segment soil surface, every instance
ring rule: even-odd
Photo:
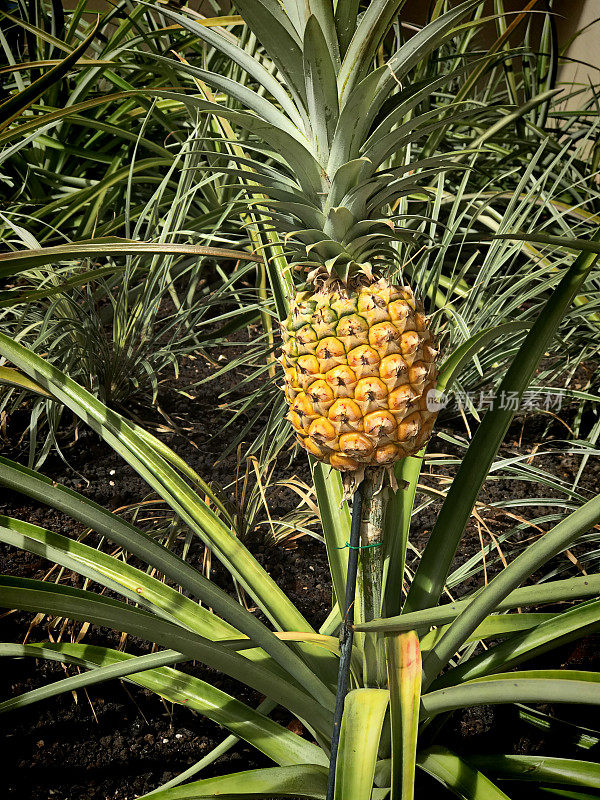
[[[18,800],[131,800],[171,779],[204,756],[227,736],[227,731],[180,705],[173,705],[132,684],[114,681],[15,710],[3,717],[4,795]],[[213,373],[237,352],[230,347],[212,364],[202,357],[186,358],[178,378],[162,382],[158,405],[162,414],[142,406],[127,409],[181,455],[202,477],[227,488],[230,499],[236,499],[235,477],[239,472],[238,497],[245,472],[235,453],[222,457],[231,433],[218,431],[225,418],[215,412],[225,388],[242,397],[232,374],[198,387],[195,382]],[[454,564],[455,569],[481,550],[481,543],[492,546],[485,561],[487,578],[550,523],[529,525],[525,522],[562,509],[551,501],[560,494],[549,485],[542,487],[529,481],[505,478],[489,481],[481,497],[480,521],[470,525]],[[461,753],[529,753],[597,760],[598,749],[580,750],[570,741],[568,727],[544,732],[520,719],[518,707],[470,708],[447,719],[435,738]],[[41,470],[55,480],[132,519],[131,505],[153,497],[148,485],[95,435],[81,428],[76,441],[63,441],[64,460],[54,453],[46,461]],[[272,544],[263,526],[248,533],[246,544],[311,623],[318,628],[331,609],[331,587],[324,545],[305,535],[285,545]],[[505,439],[505,456],[530,455],[533,464],[561,481],[572,481],[580,461],[557,442],[568,437],[563,425],[546,414],[516,420]],[[72,640],[124,649],[135,654],[151,652],[150,644],[109,630],[35,617],[27,613],[9,613],[2,618],[2,640],[7,642]],[[75,673],[77,669],[46,661],[6,658],[0,664],[4,699]],[[460,420],[442,419],[428,452],[439,455],[423,477],[423,484],[435,490],[455,468],[450,457],[459,456],[466,429]],[[12,493],[0,494],[0,512],[74,537],[84,529],[63,515]],[[68,572],[61,574],[46,560],[2,546],[0,572],[30,578],[56,580],[82,588],[82,580]],[[600,670],[599,639],[591,637],[542,657],[536,665]],[[269,765],[268,760],[241,742],[201,773],[201,777]],[[204,666],[190,662],[180,668],[208,681],[255,706],[262,699],[254,692]],[[411,567],[424,546],[440,505],[437,501],[420,511],[413,524]],[[4,455],[26,463],[27,453],[19,439],[26,416],[16,415],[9,423]],[[281,456],[276,476],[310,479],[304,454]],[[278,487],[270,496],[270,512],[275,520],[293,509],[298,499],[292,492]],[[154,502],[136,520],[150,530],[167,524],[167,510]],[[595,718],[586,707],[572,708],[548,709],[564,719],[596,728]],[[201,542],[192,540],[184,557],[198,569],[207,569],[206,552]],[[578,489],[586,495],[598,485],[598,463],[590,458]],[[230,576],[213,557],[210,564],[210,578],[235,595]],[[451,592],[456,597],[482,584],[484,576],[480,566]],[[563,555],[552,564],[566,576],[579,570],[575,548],[571,562]],[[445,797],[442,788],[423,776],[419,797]],[[297,722],[277,711],[273,717],[299,731]],[[529,506],[530,497],[547,497],[545,504]],[[504,510],[497,503],[510,497],[517,502]],[[182,534],[173,546],[181,553],[186,541]],[[543,450],[563,448],[557,455],[539,455]],[[97,536],[87,535],[87,544],[98,544]]]

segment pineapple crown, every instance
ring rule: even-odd
[[[186,63],[176,62],[176,68],[229,97],[241,110],[197,97],[176,95],[193,110],[213,113],[244,130],[249,138],[245,151],[259,154],[253,159],[234,147],[213,157],[222,162],[219,170],[239,180],[262,217],[268,219],[282,239],[289,261],[307,271],[310,279],[329,275],[345,282],[368,269],[377,270],[398,260],[398,242],[415,245],[420,234],[406,225],[395,225],[385,212],[402,198],[415,193],[422,181],[458,165],[452,155],[428,155],[436,151],[430,141],[451,122],[473,114],[473,109],[455,103],[420,113],[419,108],[435,91],[464,74],[465,65],[433,79],[415,73],[426,58],[456,34],[457,26],[482,0],[467,0],[438,17],[398,46],[387,62],[373,69],[382,41],[394,25],[405,0],[371,0],[360,14],[357,0],[236,0],[236,5],[249,29],[254,33],[262,48],[252,54],[232,35],[161,6],[160,12],[217,50],[248,74],[246,84]],[[424,157],[412,162],[407,156],[419,139],[425,139]],[[156,55],[159,61],[175,62]]]

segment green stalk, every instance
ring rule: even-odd
[[[352,517],[349,546],[349,552],[346,582],[346,588],[340,632],[340,657],[332,733],[326,800],[334,800],[336,777],[337,759],[345,701],[349,684],[354,632],[349,620],[356,594],[356,586],[360,537],[360,528],[362,515],[364,486],[364,481],[355,490],[352,505]]]
[[[385,516],[388,491],[385,485],[385,470],[381,468],[367,468],[365,472],[363,490],[364,494],[361,527],[361,553],[359,577],[359,605],[361,622],[368,622],[381,617],[382,609],[383,583],[385,554],[383,545]],[[385,644],[383,635],[376,633],[365,635],[363,658],[363,670],[364,686],[372,688],[383,688],[387,687]]]

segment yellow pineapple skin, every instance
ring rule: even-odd
[[[285,394],[289,409],[288,417],[294,428],[299,443],[317,459],[341,471],[354,471],[368,467],[389,466],[395,461],[418,452],[430,437],[437,412],[428,408],[428,391],[435,389],[437,353],[423,308],[409,287],[396,285],[383,278],[348,291],[341,287],[297,294],[290,302],[290,315],[283,326],[282,364],[285,377]]]

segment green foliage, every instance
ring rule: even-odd
[[[585,154],[570,147],[574,140],[591,138],[592,126],[565,124],[550,136],[556,52],[547,19],[540,54],[531,54],[527,26],[521,73],[515,73],[504,47],[514,27],[497,18],[499,38],[489,54],[472,53],[482,4],[433,4],[430,24],[408,39],[394,15],[403,4],[373,0],[366,9],[352,0],[315,3],[309,19],[300,0],[242,0],[237,4],[248,27],[237,41],[172,10],[137,6],[96,51],[100,61],[65,102],[55,97],[0,135],[5,142],[51,133],[59,159],[78,160],[79,113],[92,111],[97,129],[137,119],[138,127],[107,145],[110,169],[84,163],[76,183],[50,185],[57,194],[40,213],[27,213],[28,232],[14,219],[6,226],[21,244],[54,246],[54,229],[69,222],[74,244],[92,235],[137,237],[154,223],[163,199],[168,208],[153,239],[161,246],[186,237],[192,202],[208,191],[216,174],[228,176],[217,208],[229,207],[243,190],[256,198],[244,221],[254,247],[264,245],[265,260],[252,303],[237,300],[234,276],[221,276],[242,310],[282,316],[291,284],[288,262],[310,267],[330,262],[340,274],[356,260],[386,258],[403,268],[447,318],[449,355],[441,371],[439,389],[497,380],[520,397],[531,385],[551,343],[571,330],[576,353],[596,325],[598,239],[594,188]],[[52,659],[81,666],[88,671],[0,704],[5,712],[105,679],[125,678],[171,701],[186,704],[227,728],[231,736],[212,756],[153,794],[157,798],[267,796],[325,797],[338,653],[336,637],[344,591],[348,513],[340,507],[340,475],[315,467],[315,482],[334,587],[334,609],[316,632],[237,536],[234,513],[166,446],[135,425],[53,362],[15,338],[0,332],[0,353],[17,373],[3,374],[15,386],[36,388],[90,427],[132,467],[189,531],[206,545],[263,613],[266,624],[182,559],[132,524],[29,468],[0,458],[0,484],[65,513],[138,558],[141,568],[50,531],[7,517],[0,519],[0,541],[43,556],[94,581],[123,599],[61,585],[10,577],[0,579],[0,606],[88,621],[137,635],[164,648],[150,656],[133,657],[113,650],[74,644],[0,645],[0,655]],[[492,407],[463,453],[405,603],[402,594],[409,529],[420,469],[426,461],[416,458],[396,465],[397,477],[408,484],[389,505],[383,533],[386,564],[381,618],[358,624],[352,660],[353,690],[347,699],[337,764],[336,797],[411,798],[416,765],[457,796],[471,800],[501,800],[506,780],[535,780],[540,790],[585,796],[598,772],[589,762],[506,757],[462,758],[436,744],[436,723],[453,710],[491,703],[600,705],[597,672],[512,668],[599,628],[598,574],[523,587],[557,555],[584,539],[600,520],[600,498],[561,486],[551,528],[481,589],[447,605],[440,602],[445,585],[458,586],[479,568],[476,561],[449,572],[481,487],[494,470],[527,471],[516,459],[503,462],[496,458],[515,410]],[[189,265],[156,259],[125,264],[126,289],[104,275],[99,285],[115,319],[119,310],[141,309],[159,319],[152,283],[172,289]],[[270,758],[275,767],[182,784],[240,738]],[[253,688],[267,699],[257,710],[174,667],[196,659]],[[152,188],[134,215],[130,141],[154,149],[158,127],[179,147],[143,161],[139,173]],[[173,164],[196,139],[214,172],[196,187]],[[377,673],[372,640],[387,634],[388,686],[364,686],[363,676]],[[31,169],[34,190],[49,170],[22,149],[9,150],[11,175]],[[304,739],[267,716],[277,704],[302,721],[312,738]],[[173,45],[172,37],[206,57],[201,67],[163,56]],[[122,219],[94,219],[108,197],[128,210]],[[267,370],[275,339],[266,316],[262,369]],[[63,291],[43,298],[53,308],[71,308]],[[183,75],[194,93],[162,88],[166,78],[177,86]],[[70,50],[80,22],[73,18],[64,36]],[[100,20],[108,27],[127,6],[119,6]],[[580,329],[574,325],[573,304],[586,312]],[[390,212],[396,232],[379,220],[382,208]],[[503,613],[545,605],[549,612]],[[92,189],[85,184],[92,169],[101,171]],[[224,59],[234,63],[230,73],[218,70]],[[557,609],[558,600],[586,601]],[[268,221],[288,237],[279,242]],[[185,305],[184,324],[196,319]],[[581,741],[594,734],[574,728]],[[182,27],[166,32],[165,19]],[[247,242],[238,231],[230,241]]]
[[[328,741],[337,641],[326,634],[316,635],[239,541],[192,490],[182,474],[170,467],[168,449],[134,427],[30,351],[1,335],[0,351],[17,367],[95,428],[211,548],[274,622],[277,635],[166,548],[85,498],[4,459],[0,465],[0,483],[60,509],[120,545],[204,601],[202,606],[132,566],[82,544],[22,522],[4,518],[0,530],[1,540],[47,557],[90,578],[130,600],[130,605],[89,592],[31,580],[3,578],[0,598],[3,605],[96,622],[145,637],[168,648],[137,666],[132,663],[131,679],[174,701],[190,703],[269,755],[276,763],[294,765],[305,784],[293,783],[295,793],[310,797],[311,765],[326,762],[326,754],[250,709],[238,707],[232,698],[212,699],[213,689],[173,669],[171,665],[194,657],[240,679],[299,716],[315,732],[318,741]],[[462,606],[438,607],[436,598],[425,608],[406,616],[405,626],[420,631],[427,681],[422,688],[421,717],[423,723],[452,709],[484,703],[505,703],[508,696],[523,703],[598,703],[597,674],[580,672],[535,670],[503,676],[502,672],[568,639],[555,635],[562,626],[571,639],[600,626],[598,603],[526,620],[524,637],[521,615],[498,616],[499,610],[516,605],[554,603],[561,597],[584,597],[596,592],[597,577],[575,579],[519,590],[523,594],[511,600],[515,587],[555,553],[571,545],[600,518],[599,501],[596,497],[554,528],[472,599],[461,600]],[[73,661],[89,668],[87,674],[9,701],[2,710],[9,710],[89,682],[126,674],[122,655],[96,647],[94,657],[85,646],[58,644],[51,647],[5,645],[0,652]],[[351,726],[344,735],[338,769],[342,786],[353,785],[372,769],[384,796],[387,776],[386,736],[379,745],[377,730],[369,740],[374,764],[357,772],[351,758],[346,773],[344,753],[353,751]],[[464,784],[464,769],[450,768],[456,756],[419,750],[416,763],[455,791]],[[470,797],[502,797],[483,774],[472,785]],[[473,655],[469,642],[500,636],[504,641],[491,647],[483,658]],[[460,666],[441,673],[441,682],[432,680],[443,668],[447,650],[465,652]],[[398,629],[395,619],[355,626],[362,631]],[[178,797],[201,789],[201,785],[165,791],[164,797]],[[440,637],[424,636],[427,629],[453,619]],[[383,713],[387,704],[387,690],[359,689],[357,693],[375,691]],[[555,296],[539,320],[549,322],[560,297]],[[272,792],[279,791],[280,772],[268,772]],[[393,683],[401,698],[412,690],[401,681]],[[587,256],[583,256],[567,276],[573,279]],[[299,761],[298,748],[307,747],[305,761]],[[347,524],[341,516],[335,525]],[[501,629],[494,622],[507,622]]]
[[[0,237],[8,251],[2,254],[1,274],[12,278],[0,296],[0,329],[36,350],[81,382],[108,405],[124,407],[133,398],[149,404],[156,401],[158,382],[167,371],[176,373],[182,355],[202,347],[207,336],[201,329],[215,302],[227,298],[237,310],[243,299],[233,300],[235,284],[245,279],[245,269],[235,270],[235,263],[247,255],[233,248],[247,243],[246,233],[229,220],[240,215],[239,193],[216,170],[208,171],[210,152],[220,150],[211,119],[190,120],[184,108],[172,109],[142,93],[163,80],[158,74],[151,81],[145,62],[173,41],[153,12],[122,0],[89,26],[83,4],[58,31],[54,8],[40,2],[28,6],[21,18],[10,16],[11,31],[25,27],[29,60],[21,62],[6,40],[3,45],[9,64],[2,76],[13,112],[0,135],[4,148],[0,156],[8,206],[0,220]],[[60,408],[39,400],[31,406],[30,462],[40,465],[53,444],[62,416]],[[2,408],[13,411],[24,402],[24,395],[11,390],[2,400]],[[230,259],[232,278],[215,265],[215,259]],[[193,57],[195,44],[183,36],[181,51]],[[132,60],[131,48],[144,42],[144,55]],[[56,50],[70,54],[60,65],[52,66]],[[258,316],[257,299],[249,301],[243,311]],[[42,84],[35,74],[47,67]]]

